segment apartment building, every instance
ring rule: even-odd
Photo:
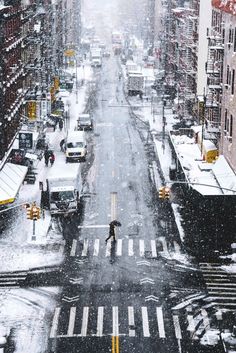
[[[218,20],[218,22],[214,23],[221,27],[221,37],[223,48],[222,85],[222,98],[218,101],[221,106],[219,120],[220,118],[220,153],[223,154],[226,159],[235,172],[236,170],[236,94],[236,88],[235,83],[236,79],[235,75],[236,71],[236,16],[235,1],[233,0],[223,1],[212,1],[213,11],[213,20]]]

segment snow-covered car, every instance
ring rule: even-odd
[[[93,128],[93,121],[90,115],[91,114],[80,114],[77,121],[77,129],[80,130],[92,130]]]

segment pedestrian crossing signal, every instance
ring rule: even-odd
[[[32,207],[30,206],[28,207],[27,208],[27,219],[28,219],[32,220],[33,218],[33,214]]]
[[[40,219],[40,208],[36,206],[33,206],[32,209],[33,218],[32,219],[36,221],[36,220]]]
[[[169,199],[170,197],[170,188],[169,187],[165,187],[165,199]]]
[[[165,197],[165,187],[160,187],[159,190],[159,197],[160,199],[164,199]]]

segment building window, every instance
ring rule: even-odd
[[[227,64],[226,78],[226,84],[229,84],[229,67]]]
[[[225,110],[224,123],[224,130],[227,131],[227,110]]]
[[[236,27],[234,30],[234,49],[233,49],[235,53],[236,51]]]
[[[233,117],[234,116],[230,115],[230,122],[229,131],[229,135],[232,139],[233,124]]]
[[[232,72],[232,76],[231,89],[231,93],[233,96],[234,92],[234,88],[235,76],[235,71],[233,68]]]

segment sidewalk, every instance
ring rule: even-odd
[[[0,244],[1,272],[7,271],[28,270],[39,267],[56,266],[62,262],[64,257],[64,240],[60,231],[52,221],[49,211],[44,212],[44,218],[41,214],[41,219],[35,222],[35,235],[33,235],[33,221],[27,219],[25,208],[21,207],[15,209],[14,216],[12,214],[11,222],[7,228],[1,235]],[[40,205],[40,201],[39,182],[45,182],[47,175],[51,168],[65,167],[65,159],[64,155],[60,150],[60,142],[66,133],[65,128],[61,132],[58,127],[54,132],[47,132],[46,137],[48,138],[56,156],[55,165],[52,167],[46,167],[43,159],[37,163],[37,176],[35,184],[23,184],[20,190],[17,204],[36,201],[36,205]],[[83,112],[86,103],[87,95],[87,88],[92,75],[91,66],[85,65],[78,68],[78,81],[84,80],[84,86],[79,86],[77,97],[75,90],[67,98],[63,98],[65,105],[69,106],[70,124],[70,128],[74,130],[74,125],[76,121],[78,114]]]

